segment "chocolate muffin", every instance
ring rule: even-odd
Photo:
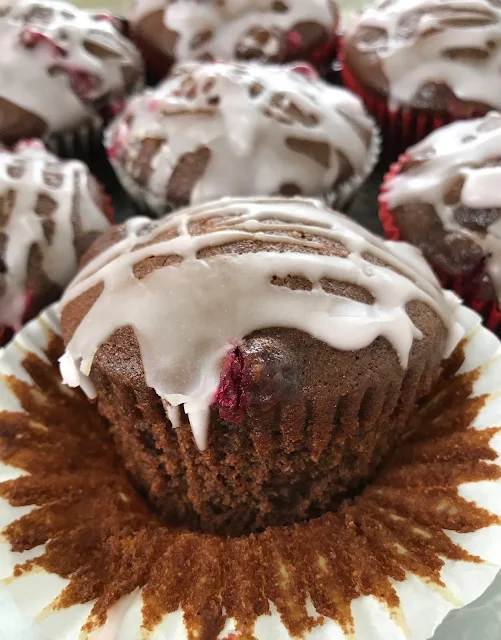
[[[256,63],[187,63],[176,68],[174,74],[157,87],[133,98],[124,111],[108,129],[105,142],[113,166],[125,189],[140,203],[158,215],[181,206],[200,203],[225,196],[286,195],[304,195],[322,198],[341,207],[371,171],[378,157],[380,135],[359,99],[343,89],[330,86],[323,82],[310,66],[267,66]]]
[[[313,199],[227,199],[182,211],[156,222],[133,220],[108,232],[62,298],[61,319],[66,350],[60,364],[65,383],[84,388],[110,423],[111,435],[134,481],[166,520],[232,536],[319,515],[366,481],[389,450],[408,434],[407,418],[417,400],[439,378],[442,360],[459,339],[451,305],[424,261],[413,247],[383,242],[341,214],[335,213]]]
[[[48,304],[57,300],[64,288],[77,271],[78,261],[109,223],[110,209],[99,185],[90,174],[86,166],[78,161],[63,161],[48,152],[40,141],[24,141],[11,150],[0,149],[0,336],[3,342],[9,330],[18,330],[26,318],[32,316]]]
[[[485,115],[490,109],[501,109],[501,3],[497,0],[383,0],[366,9],[345,34],[342,57],[346,84],[363,96],[369,108],[387,123],[402,109],[407,119],[397,118],[397,126],[403,128],[409,142],[414,142],[442,124],[458,119]]]
[[[130,17],[134,38],[153,69],[161,76],[165,75],[173,62],[181,62],[197,60],[258,60],[264,62],[282,63],[297,60],[307,60],[319,66],[329,62],[335,54],[339,11],[334,0],[211,0],[207,2],[199,2],[191,0],[135,0]]]
[[[381,218],[389,237],[398,237],[415,245],[420,249],[446,285],[455,288],[467,302],[498,306],[501,294],[501,114],[492,112],[483,118],[453,123],[438,130],[405,153],[387,176],[380,199]]]
[[[125,97],[139,84],[142,76],[142,65],[138,50],[119,30],[120,22],[107,15],[83,11],[66,2],[57,1],[20,0],[1,5],[0,14],[0,39],[2,54],[0,62],[0,141],[10,145],[21,139],[73,133],[90,128],[99,128],[103,119],[121,106]]]

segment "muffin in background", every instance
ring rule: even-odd
[[[338,39],[339,10],[334,0],[228,0],[201,2],[190,0],[177,0],[173,2],[166,0],[135,0],[130,15],[133,37],[146,58],[148,67],[160,78],[164,77],[174,62],[218,60],[255,60],[263,62],[282,63],[305,59],[317,67],[327,66],[336,55]]]
[[[121,33],[122,22],[110,16],[79,9],[69,3],[57,0],[21,0],[2,4],[0,11],[0,46],[3,54],[0,60],[0,142],[9,145],[26,138],[42,138],[50,141],[56,150],[72,155],[76,149],[85,150],[100,132],[103,123],[122,108],[124,99],[142,84],[143,65],[139,53],[134,44]]]
[[[80,259],[97,237],[109,226],[112,216],[110,203],[85,165],[78,161],[64,161],[47,152],[40,141],[31,140],[20,143],[11,151],[0,149],[0,340],[3,344],[22,323],[59,298],[63,289],[76,273]]]
[[[105,141],[109,157],[119,179],[133,198],[157,215],[188,204],[196,204],[226,196],[283,195],[303,195],[321,198],[339,208],[344,206],[375,165],[379,151],[379,133],[360,100],[348,91],[330,86],[319,79],[315,71],[305,64],[281,66],[252,63],[194,63],[177,66],[172,75],[156,88],[132,98],[124,111],[107,130]]]
[[[454,302],[446,296],[420,254],[409,245],[383,242],[343,215],[333,212],[318,201],[296,198],[228,199],[182,210],[157,222],[134,219],[107,232],[61,300],[61,321],[66,350],[60,362],[63,379],[72,386],[81,386],[109,421],[113,439],[132,478],[158,512],[169,521],[224,535],[239,535],[274,525],[285,525],[321,514],[367,480],[386,454],[408,434],[407,419],[417,399],[430,390],[440,375],[442,359],[449,354],[460,336],[451,315]]]
[[[388,238],[406,240],[419,248],[437,273],[444,286],[452,288],[472,307],[483,314],[489,328],[499,331],[501,327],[501,314],[499,306],[501,289],[501,113],[492,112],[483,118],[453,123],[438,130],[402,155],[385,178],[380,197],[380,217]]]
[[[482,116],[493,109],[501,109],[501,5],[497,0],[382,0],[367,7],[344,35],[341,57],[345,85],[362,97],[369,111],[376,116],[391,151],[398,152],[422,139],[434,129],[455,120]]]

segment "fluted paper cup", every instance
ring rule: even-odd
[[[418,404],[409,425],[409,437],[379,469],[372,482],[335,512],[295,526],[274,528],[251,536],[223,538],[170,527],[159,521],[130,484],[113,449],[106,425],[83,395],[60,384],[57,361],[62,349],[55,307],[28,324],[0,355],[0,574],[12,606],[0,626],[19,620],[19,639],[31,623],[44,638],[68,640],[426,640],[452,609],[460,609],[480,596],[493,581],[501,563],[501,349],[499,339],[482,326],[478,315],[457,302],[456,315],[465,330],[465,339],[444,366],[442,377],[430,396]]]

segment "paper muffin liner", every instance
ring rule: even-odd
[[[501,336],[501,309],[497,300],[481,300],[476,298],[474,289],[471,285],[471,281],[469,275],[461,275],[455,276],[446,273],[435,264],[428,259],[443,287],[454,290],[466,304],[480,314],[483,318],[487,327]],[[385,197],[389,182],[399,173],[401,167],[408,157],[405,152],[399,157],[398,161],[392,164],[388,172],[384,178],[379,197],[379,217],[383,227],[385,235],[388,239],[397,241],[406,239],[401,237],[400,231],[394,219]]]
[[[371,143],[363,170],[357,175],[353,176],[334,189],[317,195],[311,194],[307,197],[316,197],[337,210],[344,211],[349,207],[353,197],[370,176],[379,160],[382,144],[381,133],[374,121]],[[160,217],[175,210],[179,207],[152,194],[149,190],[138,185],[121,164],[112,154],[108,154],[108,158],[118,180],[125,191],[133,201],[137,210],[138,214],[155,217]],[[112,128],[108,127],[104,134],[104,145],[108,150],[111,146]],[[259,194],[255,193],[250,195],[256,196],[269,194]]]
[[[25,327],[0,355],[0,576],[14,604],[4,626],[21,613],[23,624],[34,621],[46,637],[70,640],[252,640],[426,640],[450,611],[474,601],[493,581],[501,563],[501,342],[481,325],[479,315],[457,303],[455,314],[465,331],[464,341],[444,366],[443,377],[432,394],[418,404],[409,425],[409,440],[397,449],[358,496],[340,506],[338,511],[295,526],[273,528],[251,536],[224,538],[169,527],[159,522],[130,484],[113,449],[106,425],[84,395],[61,384],[56,361],[63,351],[55,306]]]
[[[435,130],[457,120],[453,113],[448,113],[439,111],[433,112],[406,107],[399,108],[395,110],[390,108],[385,97],[362,85],[355,76],[347,64],[341,48],[340,59],[342,81],[345,87],[360,97],[368,110],[375,118],[381,129],[385,150],[391,158],[395,158],[409,147],[422,140]],[[469,113],[469,118],[483,117],[486,112],[480,110]]]

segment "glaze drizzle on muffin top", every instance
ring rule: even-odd
[[[501,107],[501,3],[497,0],[384,0],[366,9],[346,36],[350,66],[361,55],[361,67],[366,63],[366,72],[361,68],[356,71],[369,84],[389,97],[391,107],[396,108],[402,105],[411,105],[418,108],[445,108],[447,102],[455,99],[476,104],[484,110]]]
[[[97,183],[90,187],[88,167],[78,161],[63,161],[46,151],[40,141],[28,141],[20,144],[14,151],[0,150],[0,324],[19,329],[21,324],[27,294],[44,282],[46,287],[56,285],[60,291],[77,271],[78,260],[97,234],[108,227],[109,221],[97,204],[98,194],[90,191],[98,189]]]
[[[119,168],[119,174],[128,190],[146,198],[150,207],[159,212],[166,211],[168,202],[174,206],[199,203],[229,195],[244,196],[275,194],[325,196],[350,179],[365,177],[377,154],[378,138],[375,126],[358,98],[346,90],[326,85],[308,65],[284,66],[262,65],[258,63],[186,63],[176,68],[174,74],[158,87],[132,99],[124,112],[109,129],[107,140],[110,156]]]
[[[391,209],[416,202],[432,205],[446,230],[462,234],[481,247],[486,259],[485,267],[498,296],[501,296],[501,114],[493,111],[483,118],[457,122],[437,130],[420,143],[409,150],[404,158],[402,170],[388,182],[383,198]]]
[[[15,109],[20,108],[39,118],[41,130],[36,133],[40,136],[73,128],[86,121],[100,122],[99,112],[107,104],[124,98],[140,80],[142,67],[139,54],[134,45],[123,36],[110,16],[81,10],[68,3],[60,1],[21,0],[0,5],[0,39],[2,54],[0,65],[0,111],[2,119],[0,132],[8,127],[10,118],[15,124]]]
[[[179,61],[207,59],[256,59],[273,62],[295,59],[294,53],[322,43],[332,37],[338,20],[338,10],[334,0],[213,0],[201,2],[197,0],[135,0],[131,18],[133,24],[137,24],[147,15],[162,11],[164,26],[174,44],[172,55]]]
[[[130,325],[137,335],[147,384],[171,407],[183,406],[189,420],[199,449],[206,448],[210,411],[219,382],[223,357],[251,332],[268,327],[296,328],[339,350],[362,350],[380,336],[388,339],[405,368],[413,341],[422,337],[406,310],[407,303],[420,300],[435,311],[449,329],[447,353],[456,345],[460,332],[452,320],[451,301],[447,299],[426,263],[413,247],[382,241],[341,214],[335,213],[314,199],[270,199],[228,199],[184,210],[155,223],[129,223],[127,237],[103,252],[84,267],[66,291],[60,306],[64,324],[66,306],[84,304],[81,322],[65,338],[68,346],[60,364],[64,380],[71,386],[82,386],[91,397],[95,394],[89,376],[97,349],[121,327]],[[351,298],[340,294],[336,283],[344,283],[365,293]],[[288,288],[289,277],[299,277],[310,285],[304,289]],[[224,252],[237,242],[241,248],[238,253]],[[337,255],[329,254],[335,246]]]

